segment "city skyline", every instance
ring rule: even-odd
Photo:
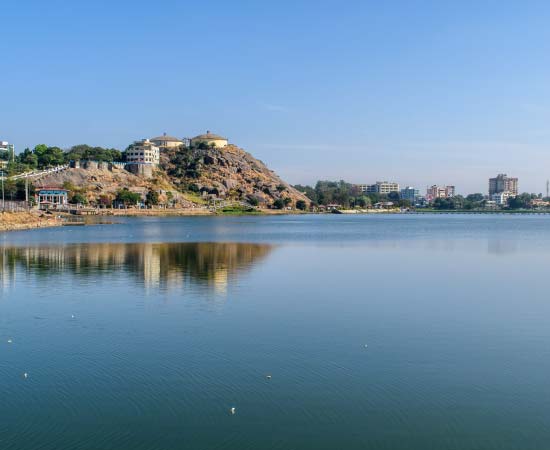
[[[132,162],[137,161],[159,163],[159,151],[164,151],[182,145],[188,145],[194,141],[196,143],[200,141],[222,148],[228,144],[228,139],[207,131],[207,134],[198,135],[192,138],[186,137],[178,138],[165,134],[156,137],[143,139],[130,143],[125,150],[120,150],[126,154],[126,161]],[[488,177],[488,198],[498,192],[504,192],[515,195],[525,192],[518,189],[518,177],[507,177],[507,174],[500,173],[495,177]],[[377,181],[373,183],[351,183],[359,188],[362,193],[381,193],[385,194],[393,191],[398,192],[402,187],[418,189],[424,186],[415,186],[397,181]],[[436,198],[442,196],[437,192],[443,190],[445,197],[452,197],[456,194],[465,196],[469,194],[478,193],[484,194],[483,190],[472,192],[457,191],[455,185],[430,184],[429,182],[425,184],[427,198]],[[18,154],[13,144],[7,141],[0,141],[0,150],[12,154]],[[501,187],[497,187],[497,182],[501,177],[514,183],[510,188],[507,183]],[[142,152],[144,147],[151,148],[156,156],[146,155]],[[546,180],[545,189],[547,198],[550,180]],[[538,194],[543,197],[544,192],[533,192],[529,194]],[[0,159],[0,169],[2,162],[5,166],[8,161]],[[337,180],[325,180],[317,179],[312,186],[318,181],[341,181]],[[65,152],[71,148],[64,148]],[[295,183],[300,185],[305,183]],[[122,160],[118,163],[123,164]]]
[[[291,183],[312,183],[317,179],[344,179],[354,183],[387,178],[399,179],[403,185],[454,184],[463,192],[485,192],[487,178],[495,173],[513,173],[522,180],[521,191],[543,193],[550,174],[550,107],[550,66],[548,59],[550,4],[531,0],[528,6],[513,1],[457,4],[402,2],[389,6],[350,1],[345,8],[337,2],[283,2],[259,5],[210,1],[198,4],[130,2],[56,3],[56,8],[35,0],[4,5],[1,47],[3,69],[0,73],[3,107],[0,111],[1,138],[14,143],[19,150],[42,143],[66,148],[81,143],[124,149],[129,142],[165,131],[178,136],[178,129],[191,136],[209,128],[230,136],[233,142],[251,152]],[[153,29],[142,34],[133,25],[146,16]],[[169,61],[169,69],[158,67],[158,61]]]

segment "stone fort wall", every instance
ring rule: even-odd
[[[153,173],[153,165],[147,163],[125,162],[109,162],[93,160],[74,160],[69,163],[69,168],[79,168],[89,170],[107,170],[111,171],[115,168],[128,171],[129,172],[136,175],[148,178],[152,177]]]

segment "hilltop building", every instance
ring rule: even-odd
[[[126,159],[128,163],[138,163],[147,164],[158,165],[160,161],[160,152],[159,147],[154,144],[148,139],[144,139],[140,141],[136,141],[130,146],[126,152]]]
[[[191,140],[191,145],[195,146],[200,144],[204,144],[208,146],[212,146],[216,148],[222,148],[228,145],[228,139],[219,135],[211,133],[210,131],[207,131],[206,134],[202,134],[194,137]]]
[[[498,174],[497,177],[489,178],[489,194],[490,198],[493,194],[496,194],[506,192],[510,193],[511,196],[518,196],[518,178],[509,177],[505,174]]]
[[[161,150],[166,150],[174,148],[180,148],[183,144],[183,140],[172,136],[170,136],[163,132],[163,135],[149,139],[153,144]]]

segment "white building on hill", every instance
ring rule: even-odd
[[[159,147],[152,142],[148,139],[144,139],[140,141],[136,141],[130,146],[126,152],[126,159],[128,163],[140,163],[158,165],[160,158],[160,152]]]

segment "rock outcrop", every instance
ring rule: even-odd
[[[72,168],[43,177],[34,183],[37,188],[53,186],[66,188],[70,190],[71,194],[80,193],[85,197],[90,204],[101,204],[103,199],[105,204],[110,204],[118,191],[124,188],[139,194],[144,198],[149,190],[160,192],[160,201],[166,201],[169,191],[171,200],[179,207],[191,207],[194,203],[185,198],[170,181],[166,175],[160,170],[156,170],[151,178],[137,176],[123,169],[116,168]]]
[[[229,145],[223,148],[175,148],[162,151],[160,166],[154,170],[151,177],[135,175],[116,165],[81,165],[60,172],[51,174],[35,182],[36,187],[54,186],[69,189],[71,195],[78,193],[85,197],[89,204],[110,204],[119,190],[126,188],[141,195],[144,200],[148,191],[153,190],[160,194],[159,200],[164,203],[170,198],[170,204],[179,207],[191,207],[197,203],[205,204],[211,198],[243,201],[263,208],[288,206],[293,207],[300,200],[309,205],[309,199],[281,179],[262,162],[236,146]]]
[[[289,205],[295,205],[296,201],[302,200],[309,204],[309,200],[302,194],[280,178],[262,162],[255,158],[247,152],[233,145],[229,145],[223,148],[190,148],[172,149],[161,154],[161,166],[170,178],[172,182],[182,190],[188,190],[198,192],[203,195],[244,200],[254,199],[262,206],[270,206],[278,199],[285,199]]]

